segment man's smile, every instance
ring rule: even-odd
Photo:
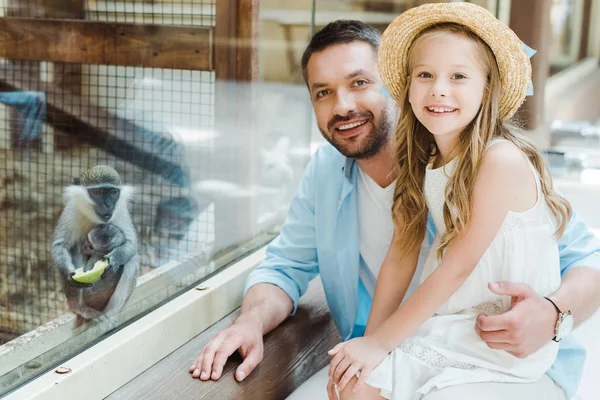
[[[335,134],[345,139],[357,136],[367,129],[366,125],[369,121],[368,117],[360,120],[345,121],[336,124],[334,130]]]

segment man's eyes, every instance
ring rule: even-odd
[[[363,86],[367,84],[368,82],[367,80],[363,79],[359,79],[353,83],[355,84],[353,85],[358,86]]]
[[[329,92],[329,90],[321,90],[317,92],[315,96],[316,98],[320,98],[328,94]]]

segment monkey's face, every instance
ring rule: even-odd
[[[94,204],[94,210],[100,219],[104,222],[108,222],[111,218],[113,214],[120,195],[120,188],[110,185],[105,186],[97,186],[87,189],[88,193]]]

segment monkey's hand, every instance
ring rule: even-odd
[[[113,277],[123,265],[115,264],[114,263],[109,261],[108,265],[105,269],[101,276],[101,279],[109,279]]]
[[[108,260],[109,264],[106,268],[102,276],[102,279],[113,275],[118,272],[118,270],[129,262],[133,257],[136,253],[136,245],[129,240],[122,245],[114,249],[108,254],[104,257]]]
[[[74,280],[73,277],[74,274],[75,276],[75,271],[74,271],[70,273],[67,278],[67,282],[73,287],[79,289],[88,288],[92,286],[92,284],[79,282]]]

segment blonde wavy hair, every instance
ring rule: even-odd
[[[438,259],[442,256],[451,241],[466,229],[470,221],[473,199],[473,188],[483,154],[489,142],[494,138],[503,138],[513,143],[527,156],[539,174],[543,194],[550,210],[557,222],[555,236],[560,238],[572,214],[570,203],[553,190],[552,178],[541,154],[516,125],[510,121],[502,121],[498,115],[500,94],[500,78],[496,61],[491,49],[476,35],[464,26],[451,23],[444,23],[424,30],[412,44],[409,55],[409,77],[403,96],[395,143],[395,165],[397,178],[392,209],[397,243],[406,253],[419,248],[426,233],[427,213],[423,187],[427,165],[436,154],[437,150],[433,136],[417,119],[408,100],[408,95],[413,67],[414,49],[426,38],[439,33],[450,33],[460,35],[470,41],[488,77],[481,108],[475,118],[461,133],[457,147],[457,161],[456,168],[445,190],[445,202],[443,213],[446,231],[439,240]]]

